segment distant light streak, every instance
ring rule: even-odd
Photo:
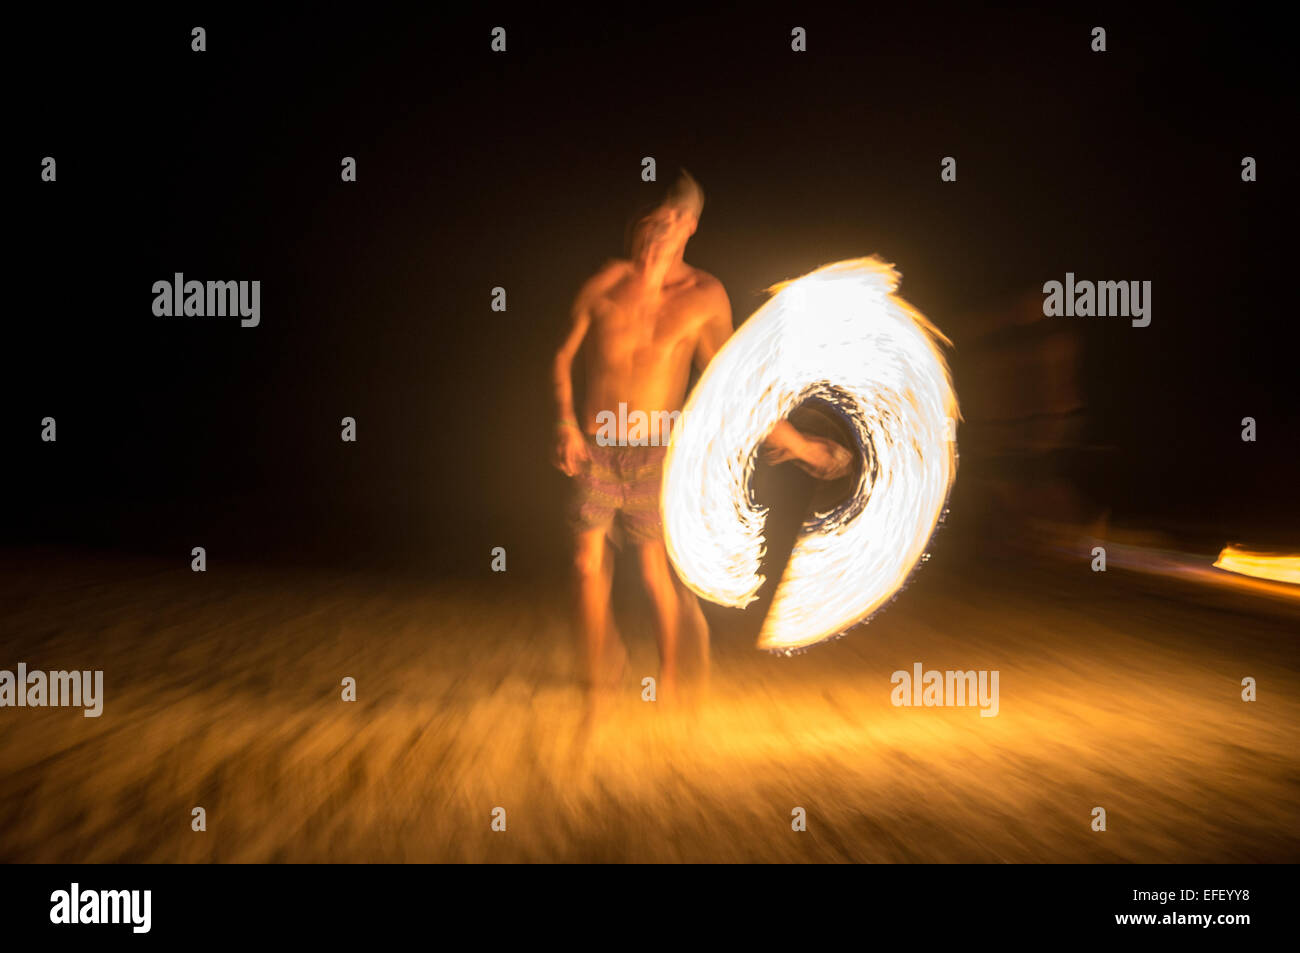
[[[1248,576],[1294,584],[1300,584],[1300,555],[1288,554],[1276,554],[1253,552],[1228,545],[1222,551],[1213,565],[1217,568]]]
[[[776,294],[739,328],[710,363],[686,407],[666,455],[663,501],[665,535],[669,553],[687,585],[702,597],[727,606],[742,607],[753,601],[760,586],[765,510],[751,501],[748,489],[759,445],[773,426],[809,397],[821,397],[842,412],[867,462],[848,501],[804,523],[758,641],[759,648],[790,652],[835,636],[866,619],[897,593],[924,552],[943,512],[955,475],[957,402],[940,345],[951,343],[915,309],[893,294],[900,280],[893,266],[871,257],[834,263],[773,288]]]

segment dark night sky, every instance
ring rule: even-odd
[[[453,568],[506,544],[526,572],[563,550],[562,477],[546,463],[552,424],[548,364],[575,288],[603,259],[619,253],[625,216],[644,195],[639,158],[688,167],[707,190],[706,212],[686,258],[724,281],[739,322],[760,303],[759,289],[829,261],[878,252],[901,267],[904,295],[954,337],[958,391],[980,387],[980,369],[961,361],[964,316],[1061,277],[1153,280],[1153,324],[1138,330],[1123,319],[1088,320],[1087,382],[1094,436],[1116,447],[1105,488],[1118,514],[1154,525],[1209,513],[1227,529],[1299,528],[1295,357],[1280,342],[1292,322],[1290,240],[1288,34],[1262,18],[1188,19],[1175,8],[1143,15],[1089,6],[1083,14],[796,6],[771,13],[671,14],[651,24],[553,11],[381,15],[310,6],[293,15],[229,16],[216,8],[84,19],[28,10],[10,38],[28,60],[10,156],[19,252],[9,280],[28,294],[11,320],[10,387],[3,424],[18,538],[169,551],[194,545],[312,559],[395,552]],[[261,279],[263,325],[243,330],[234,319],[155,319],[150,285],[178,270],[195,279]],[[790,26],[808,28],[810,53],[789,53]],[[958,182],[939,182],[939,157],[958,157]],[[1258,158],[1261,182],[1240,182],[1241,156]],[[358,418],[358,444],[338,440],[341,416]],[[509,53],[488,51],[493,25],[508,28]],[[1108,28],[1109,52],[1089,52],[1091,26]],[[43,155],[58,158],[58,184],[38,181]],[[341,156],[358,158],[358,183],[339,182]],[[39,442],[39,420],[58,418],[58,444]],[[190,52],[191,26],[207,27],[209,52]],[[1241,443],[1239,420],[1259,419],[1259,442]],[[507,287],[509,311],[488,309],[494,285]]]

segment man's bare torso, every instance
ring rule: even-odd
[[[720,283],[710,275],[683,262],[676,273],[670,273],[657,293],[644,289],[631,262],[615,260],[603,268],[594,278],[589,306],[590,324],[585,350],[586,394],[580,421],[586,433],[595,434],[598,428],[597,415],[603,411],[618,413],[620,404],[627,404],[627,413],[680,410],[685,398],[691,365],[704,326],[717,311],[719,294],[725,296]]]

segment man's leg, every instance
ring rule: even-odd
[[[613,561],[609,533],[614,527],[615,509],[620,499],[619,480],[609,449],[593,442],[589,446],[590,458],[585,468],[574,477],[567,508],[568,522],[574,533],[574,564],[576,609],[584,643],[588,690],[592,696],[605,687],[608,649],[613,631],[611,612],[611,586],[613,574]]]
[[[575,538],[574,564],[578,612],[585,643],[588,690],[593,693],[603,687],[606,648],[608,643],[608,623],[612,574],[612,561],[606,542],[606,531],[603,527],[582,531]]]
[[[674,580],[663,541],[659,539],[638,543],[643,582],[655,608],[661,665],[658,693],[670,700],[674,697],[677,685],[677,643],[680,607]]]
[[[612,588],[614,574],[621,543],[616,541],[618,528],[616,523],[606,535],[605,556],[603,561],[604,579],[604,591],[607,595],[607,605],[604,650],[610,685],[616,688],[621,681],[626,668],[628,657],[625,644],[618,629],[613,609]]]
[[[698,597],[674,574],[678,599],[681,610],[681,627],[679,633],[679,642],[685,641],[688,652],[693,647],[695,651],[697,668],[696,675],[702,685],[707,685],[709,679],[711,666],[710,635],[708,623],[703,614]]]

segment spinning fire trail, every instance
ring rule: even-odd
[[[773,287],[774,296],[737,330],[709,365],[687,405],[666,457],[662,506],[668,552],[686,584],[704,599],[739,608],[752,602],[764,580],[760,572],[765,510],[754,503],[748,490],[758,447],[772,427],[805,400],[816,397],[831,403],[846,419],[866,462],[849,498],[829,511],[814,513],[802,528],[759,637],[758,648],[790,652],[833,637],[867,619],[901,588],[926,548],[941,516],[955,477],[957,401],[941,347],[949,339],[896,294],[899,273],[875,257],[826,265],[802,277]]]

